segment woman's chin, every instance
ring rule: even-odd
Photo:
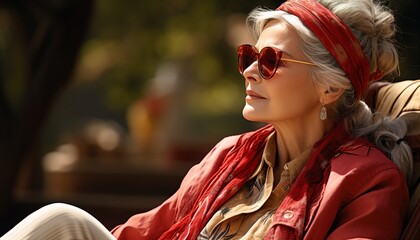
[[[257,113],[253,108],[249,106],[245,106],[242,112],[242,114],[245,119],[249,121],[253,121],[258,122],[261,120]]]

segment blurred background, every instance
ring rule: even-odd
[[[163,0],[159,1],[110,0],[0,0],[0,236],[25,216],[39,207],[52,202],[64,202],[76,205],[90,212],[109,228],[123,222],[132,214],[148,210],[158,205],[176,190],[183,176],[193,164],[198,163],[212,147],[225,136],[255,129],[258,125],[245,121],[241,114],[243,103],[243,78],[237,73],[236,48],[238,44],[254,42],[245,28],[246,14],[257,6],[276,8],[282,1]],[[385,2],[394,11],[399,28],[397,39],[401,57],[401,79],[416,79],[420,77],[420,33],[419,2],[414,0],[393,0]]]

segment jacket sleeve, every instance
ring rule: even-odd
[[[338,212],[330,233],[327,239],[399,239],[404,222],[408,209],[408,191],[404,176],[395,166],[391,168],[385,169],[378,172],[363,173],[363,176],[356,174],[351,177],[354,179],[359,178],[359,180],[355,180],[350,187],[352,193],[348,203],[344,202],[341,210]],[[364,178],[367,181],[359,181]]]
[[[229,137],[224,139],[215,146],[204,158],[200,163],[191,168],[184,178],[177,192],[159,206],[148,212],[137,214],[129,218],[127,222],[116,227],[111,232],[118,240],[128,240],[157,239],[167,230],[187,213],[194,203],[207,180],[215,173],[226,155],[237,141],[237,137]]]

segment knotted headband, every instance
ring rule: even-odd
[[[289,0],[280,5],[277,10],[281,10],[297,16],[316,36],[336,60],[348,77],[355,91],[357,99],[361,99],[368,86],[369,81],[379,79],[382,74],[378,73],[370,75],[370,65],[368,60],[364,53],[358,40],[349,27],[336,15],[317,1],[313,0]]]

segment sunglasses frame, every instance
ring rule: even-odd
[[[254,55],[251,57],[255,58],[254,62],[257,61],[258,63],[258,67],[259,73],[262,78],[267,79],[267,80],[272,78],[276,72],[281,61],[291,62],[296,63],[308,65],[312,66],[316,66],[314,63],[287,58],[282,58],[283,52],[280,50],[276,48],[272,47],[265,47],[259,51],[258,50],[255,46],[248,44],[244,44],[239,46],[238,47],[238,69],[241,75],[243,75],[243,73],[248,67],[252,65],[253,61],[250,65],[246,66],[242,66],[244,61],[241,61],[241,56],[242,58],[244,51],[245,53],[244,48],[252,48]],[[274,50],[275,54],[276,54],[275,65],[274,69],[271,71],[269,71],[269,75],[264,74],[263,71],[263,67],[261,62],[260,57],[261,52],[265,51],[268,49]]]

